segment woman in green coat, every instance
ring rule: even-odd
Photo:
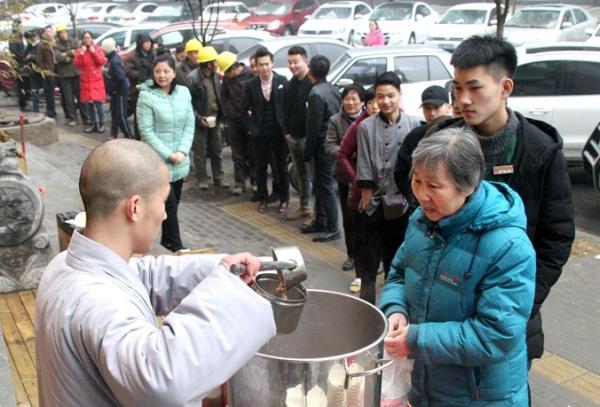
[[[180,199],[184,177],[188,175],[190,168],[189,154],[193,140],[195,120],[192,108],[190,93],[186,87],[178,85],[174,82],[175,74],[175,61],[170,55],[162,55],[155,60],[153,67],[153,79],[139,85],[140,92],[136,110],[140,135],[142,140],[154,148],[163,159],[167,165],[169,172],[171,191],[165,205],[165,209],[167,216],[162,225],[162,232],[161,245],[173,252],[187,251],[181,241],[177,215],[177,210]]]

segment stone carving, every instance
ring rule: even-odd
[[[21,173],[18,168],[19,159],[16,141],[0,138],[0,292],[6,292],[31,288],[37,286],[41,272],[49,260],[50,253],[49,238],[43,225],[44,205],[40,194],[28,177]]]

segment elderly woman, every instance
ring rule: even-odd
[[[476,136],[465,129],[446,129],[423,139],[413,153],[412,186],[414,194],[421,206],[411,216],[404,244],[398,250],[382,294],[380,306],[388,318],[389,330],[384,346],[391,356],[408,356],[415,359],[410,399],[411,405],[528,406],[527,373],[526,324],[533,304],[535,271],[535,253],[525,231],[526,221],[523,204],[518,195],[505,184],[482,181],[484,169],[484,158]]]

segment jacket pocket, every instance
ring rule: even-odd
[[[510,398],[510,384],[511,380],[508,362],[504,361],[503,362],[480,366],[470,367],[467,369],[468,373],[468,378],[469,388],[472,400],[484,400],[488,401],[501,400],[505,400]]]

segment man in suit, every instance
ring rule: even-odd
[[[278,180],[277,191],[280,203],[278,209],[278,213],[284,213],[288,210],[289,192],[289,179],[287,167],[287,145],[283,135],[284,123],[284,90],[286,82],[285,77],[273,72],[273,56],[266,48],[262,47],[255,53],[258,75],[248,81],[244,89],[242,104],[242,110],[248,114],[249,120],[249,128],[255,144],[256,162],[257,193],[259,200],[258,210],[261,214],[267,211],[268,198],[267,179],[267,167],[269,160],[270,149],[273,149],[276,163],[275,168]]]

